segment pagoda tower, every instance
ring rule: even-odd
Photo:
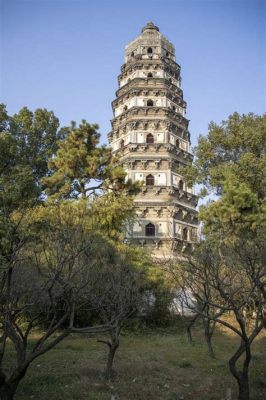
[[[138,244],[147,247],[150,252],[156,256],[167,257],[189,252],[194,243],[198,240],[198,217],[196,209],[198,199],[193,188],[188,187],[182,176],[182,167],[191,164],[192,158],[190,151],[190,135],[188,129],[189,122],[186,118],[186,103],[183,99],[183,92],[181,88],[180,66],[175,62],[175,48],[160,32],[158,27],[151,22],[142,29],[141,34],[126,46],[125,55],[125,63],[121,68],[121,73],[118,77],[119,88],[116,92],[116,98],[112,103],[114,117],[111,122],[112,130],[108,135],[109,143],[127,173],[127,177],[133,181],[143,181],[141,192],[136,196],[134,201],[137,217],[129,230],[128,237]]]

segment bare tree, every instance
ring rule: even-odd
[[[113,364],[115,355],[120,343],[120,338],[121,332],[127,321],[131,317],[140,309],[143,299],[141,292],[141,273],[137,271],[133,264],[129,253],[121,247],[115,251],[112,245],[108,245],[102,250],[94,269],[90,272],[91,276],[91,285],[84,291],[84,295],[87,300],[94,308],[98,310],[98,315],[103,325],[112,326],[108,332],[109,339],[102,338],[97,341],[108,345],[108,354],[105,371],[105,379],[111,379],[113,375]]]
[[[185,325],[188,339],[188,340],[191,344],[193,340],[192,337],[192,328],[198,319],[201,319],[203,325],[204,333],[205,340],[208,348],[208,352],[210,357],[212,358],[216,357],[213,349],[212,340],[215,329],[216,323],[217,322],[209,318],[206,318],[200,314],[205,313],[210,314],[210,307],[206,304],[201,304],[198,300],[196,307],[198,308],[199,312],[194,312],[192,317],[187,316],[183,316],[183,321]],[[182,299],[182,295],[177,297],[181,297]]]
[[[71,228],[61,227],[52,229],[43,227],[39,239],[17,247],[10,259],[2,257],[0,276],[1,289],[0,302],[1,339],[0,348],[0,399],[5,400],[12,400],[20,381],[25,375],[30,364],[34,360],[54,347],[72,332],[82,332],[95,333],[108,330],[110,327],[106,325],[85,327],[81,329],[74,327],[75,315],[80,304],[80,293],[89,283],[83,279],[82,269],[87,268],[88,254],[95,254],[95,237],[91,237],[83,230],[81,226],[77,225]],[[40,324],[44,327],[43,332],[37,340],[30,347],[31,334]],[[9,341],[16,355],[16,359],[12,360],[11,366],[7,365],[5,356],[9,349]]]
[[[215,330],[216,322],[212,319],[204,316],[212,315],[216,311],[210,306],[210,301],[214,299],[215,294],[209,284],[207,278],[204,282],[200,281],[194,281],[194,288],[198,288],[192,292],[189,285],[187,285],[187,281],[184,277],[184,271],[186,271],[187,267],[193,260],[191,256],[187,256],[179,260],[179,264],[174,260],[169,260],[165,262],[164,268],[177,285],[175,289],[175,297],[173,304],[174,311],[179,314],[186,329],[188,341],[192,344],[192,328],[197,320],[201,320],[203,325],[204,335],[208,350],[209,356],[213,358],[215,356],[212,343],[212,338]],[[207,277],[208,271],[208,266],[203,265],[202,271]],[[198,292],[201,292],[204,296],[204,302],[199,295],[198,297]]]
[[[224,242],[218,245],[208,242],[203,243],[190,259],[185,262],[179,270],[181,277],[178,282],[182,288],[182,299],[191,310],[207,320],[223,325],[238,335],[240,340],[238,348],[229,360],[230,371],[237,381],[239,390],[238,400],[249,400],[249,366],[251,358],[251,344],[265,326],[266,322],[265,311],[266,298],[265,293],[266,275],[264,255],[265,251],[265,239],[261,236],[255,239],[248,235],[229,244]],[[199,300],[206,307],[202,308],[195,306]],[[242,365],[240,363],[240,358],[244,354]],[[226,318],[230,315],[231,319]]]

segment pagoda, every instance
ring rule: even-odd
[[[182,167],[190,165],[192,161],[192,155],[190,151],[190,135],[188,129],[189,122],[186,118],[186,105],[181,87],[180,67],[175,60],[175,48],[160,32],[158,27],[151,22],[142,29],[141,34],[126,46],[125,55],[125,62],[118,77],[119,87],[112,105],[114,117],[111,122],[112,130],[108,135],[109,143],[125,170],[129,180],[143,182],[140,193],[135,197],[134,204],[137,217],[129,228],[128,236],[134,243],[147,247],[148,251],[156,256],[165,257],[190,252],[193,245],[198,239],[198,214],[196,210],[198,199],[194,192],[194,188],[188,187],[182,176]]]

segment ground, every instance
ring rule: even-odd
[[[237,345],[237,338],[224,331],[217,332],[214,339],[214,347],[217,359],[209,359],[201,330],[199,327],[194,333],[194,341],[192,345],[188,343],[185,332],[177,327],[169,329],[152,331],[140,334],[127,334],[121,338],[121,346],[117,354],[115,361],[116,378],[111,382],[105,382],[102,373],[105,363],[107,350],[103,344],[97,343],[95,339],[89,339],[84,336],[73,336],[68,338],[57,347],[34,362],[19,387],[15,400],[126,400],[226,400],[226,392],[229,387],[233,393],[232,399],[236,399],[236,385],[228,370],[227,360],[232,351]],[[266,369],[265,358],[266,334],[262,333],[257,339],[253,347],[253,357],[250,370],[251,400],[264,400],[266,396]]]

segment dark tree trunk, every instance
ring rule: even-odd
[[[250,399],[249,394],[249,379],[248,374],[244,373],[245,374],[241,374],[241,376],[239,380],[238,381],[239,396],[238,397],[239,400],[248,400]]]
[[[188,340],[191,344],[193,340],[192,337],[191,331],[191,327],[190,323],[187,327],[187,334]]]
[[[15,372],[9,380],[1,380],[0,389],[0,399],[3,400],[13,400],[15,394],[18,386],[21,380],[22,380],[26,373],[28,367],[27,367],[22,370]]]
[[[108,356],[107,361],[105,373],[105,378],[107,379],[111,379],[113,376],[113,363],[116,351],[118,349],[119,345],[119,340],[116,340],[111,343],[110,342]]]
[[[108,380],[112,378],[114,374],[113,371],[113,364],[115,355],[117,350],[119,346],[119,336],[121,329],[120,327],[119,329],[115,329],[114,331],[109,332],[110,334],[110,339],[109,341],[103,340],[99,340],[97,341],[107,345],[109,350],[108,353],[106,365],[105,369],[104,378]]]
[[[212,344],[212,338],[214,330],[214,324],[212,327],[210,319],[204,318],[203,317],[203,321],[205,338],[207,344],[209,356],[212,358],[216,357],[215,356]]]
[[[251,360],[250,343],[247,341],[242,341],[240,346],[237,351],[234,355],[229,361],[229,363],[230,371],[237,381],[239,393],[238,394],[238,400],[248,400],[250,399],[249,392],[249,378],[248,374],[249,366]],[[240,357],[244,352],[245,354],[245,359],[243,363],[243,366],[242,371],[237,370],[236,364]]]
[[[5,384],[1,386],[0,391],[0,399],[3,400],[13,400],[16,389],[17,388],[10,387],[9,385]]]
[[[12,383],[4,383],[0,388],[0,399],[3,400],[13,400],[15,393],[19,384],[25,374],[24,372],[23,376],[12,381]]]
[[[192,318],[188,324],[186,330],[187,330],[187,334],[188,340],[191,344],[193,340],[192,337],[191,329],[194,324],[196,321],[199,315],[198,314]]]
[[[206,341],[208,349],[209,356],[212,358],[215,358],[215,355],[212,344],[212,341],[210,337],[204,336],[206,337]]]

